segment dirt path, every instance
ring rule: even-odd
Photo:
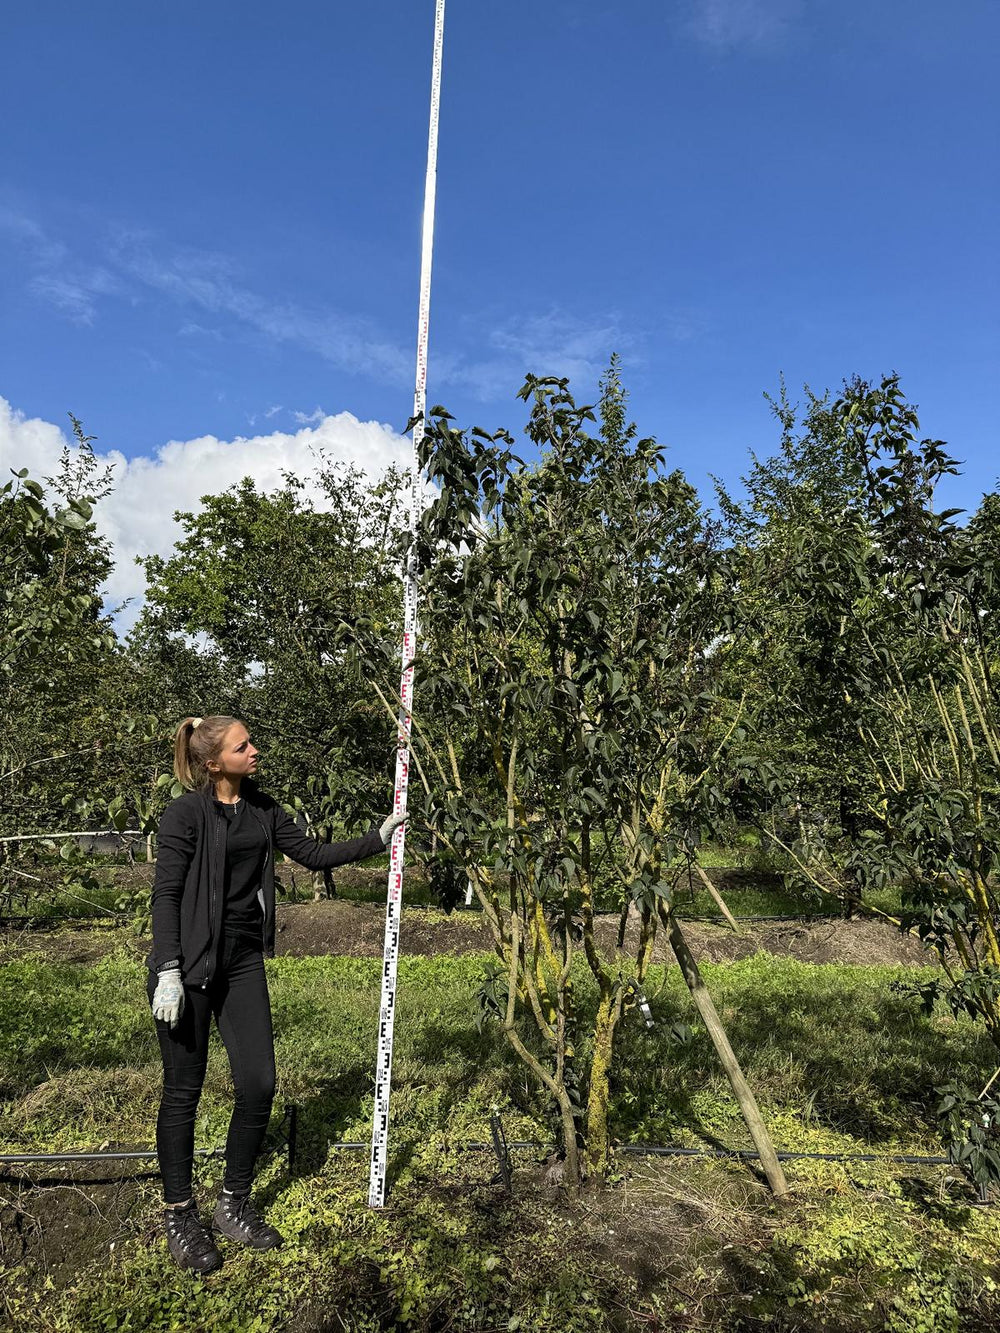
[[[694,921],[684,923],[684,932],[697,958],[722,963],[762,952],[818,963],[882,964],[923,964],[933,961],[917,940],[902,936],[893,927],[870,921],[823,920],[742,924],[739,936],[726,926]],[[384,910],[380,904],[356,903],[335,900],[279,906],[277,917],[277,953],[294,956],[336,954],[363,957],[382,957]],[[472,911],[456,911],[449,917],[411,907],[402,914],[401,953],[428,955],[490,951],[491,945],[487,924]],[[618,917],[599,917],[596,926],[598,942],[606,952],[614,949],[618,928]],[[657,942],[653,957],[657,961],[673,960],[665,940]],[[634,941],[635,927],[628,928],[626,947]]]
[[[684,922],[684,932],[697,959],[724,963],[762,952],[817,963],[922,965],[935,961],[915,938],[903,936],[894,927],[874,921],[802,920],[742,923],[739,936],[727,926],[697,921]],[[278,904],[276,950],[279,956],[338,955],[379,958],[383,950],[384,908],[380,903],[327,900]],[[57,961],[90,963],[126,941],[145,957],[149,942],[98,923],[45,929],[4,930],[1,937],[4,959],[38,953]],[[402,917],[401,952],[408,956],[491,951],[488,929],[479,912],[460,909],[447,916],[436,910],[408,906]],[[614,949],[618,927],[618,917],[601,916],[596,925],[598,942],[607,953]],[[665,940],[660,940],[654,951],[655,961],[673,961]],[[635,927],[629,926],[625,946],[633,944]]]

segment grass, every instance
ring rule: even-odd
[[[461,1145],[488,1139],[490,1108],[499,1107],[509,1139],[550,1140],[549,1112],[496,1028],[473,1021],[483,955],[401,959],[394,1074],[390,1208],[366,1209],[367,1155],[331,1152],[332,1143],[369,1137],[380,971],[376,960],[320,957],[268,961],[279,1076],[274,1125],[289,1101],[300,1106],[299,1158],[292,1178],[280,1153],[263,1161],[257,1189],[289,1243],[277,1255],[231,1254],[221,1275],[201,1284],[173,1270],[158,1236],[158,1181],[134,1180],[125,1222],[108,1232],[109,1186],[81,1184],[60,1199],[94,1204],[65,1271],[48,1259],[49,1287],[34,1251],[4,1274],[8,1324],[35,1330],[336,1329],[627,1331],[661,1328],[916,1330],[987,1329],[998,1314],[993,1284],[1000,1253],[1000,1220],[942,1186],[944,1171],[908,1172],[882,1164],[794,1162],[786,1166],[796,1198],[778,1210],[747,1168],[726,1161],[662,1162],[619,1157],[612,1189],[573,1204],[546,1191],[540,1153],[519,1152],[516,1194],[509,1200],[489,1181],[495,1164]],[[986,1082],[994,1055],[972,1024],[940,1015],[926,1018],[890,984],[923,975],[907,968],[816,966],[760,955],[703,970],[778,1146],[790,1150],[936,1153],[929,1089],[950,1076]],[[50,1151],[151,1143],[161,1070],[138,960],[124,945],[93,966],[54,963],[33,955],[0,965],[0,1075],[5,1151]],[[618,1141],[748,1146],[743,1123],[675,969],[654,968],[647,991],[658,1024],[648,1031],[637,1014],[626,1021],[612,1095],[612,1129]],[[223,1143],[230,1109],[228,1062],[214,1033],[197,1135],[203,1145]],[[40,1194],[7,1192],[21,1218],[38,1215]],[[210,1203],[220,1164],[201,1164],[198,1191]],[[578,1002],[585,1015],[596,1001],[588,977],[580,973]]]
[[[991,1072],[992,1049],[972,1023],[941,1014],[926,1018],[891,983],[925,979],[926,968],[815,966],[761,954],[734,964],[704,966],[704,973],[757,1094],[792,1138],[778,1146],[837,1150],[861,1142],[903,1152],[935,1148],[930,1089],[951,1077],[984,1081]],[[0,971],[0,1093],[4,1100],[5,1140],[14,1148],[80,1148],[110,1135],[141,1144],[150,1140],[149,1102],[158,1088],[160,1065],[138,960],[120,948],[91,966],[51,962],[34,955],[10,961]],[[496,1027],[477,1028],[473,1018],[485,954],[400,959],[393,1104],[414,1134],[432,1129],[480,1140],[487,1136],[491,1106],[503,1108],[511,1137],[548,1138],[546,1108]],[[274,1017],[280,1100],[300,1103],[306,1149],[311,1133],[365,1138],[371,1110],[371,1062],[376,1043],[381,964],[378,960],[337,957],[283,958],[267,961]],[[676,968],[654,966],[646,989],[657,1025],[650,1031],[634,1012],[623,1027],[612,1109],[613,1128],[623,1142],[711,1141],[717,1137],[742,1147],[742,1122]],[[201,1133],[221,1139],[228,1102],[228,1065],[220,1042],[213,1036]],[[581,967],[576,985],[583,1033],[596,998],[589,974]]]
[[[111,919],[139,918],[148,912],[149,886],[146,868],[133,873],[107,856],[95,856],[77,871],[78,880],[60,881],[68,872],[55,856],[41,861],[35,871],[42,874],[42,883],[21,889],[7,907],[10,915],[26,914],[38,921],[94,919],[103,915]],[[723,894],[730,911],[738,918],[761,917],[805,918],[840,914],[837,899],[808,889],[785,887],[782,864],[751,849],[709,845],[701,852],[701,864],[708,870],[740,868],[747,881],[723,886]],[[336,896],[350,902],[381,903],[385,901],[384,874],[388,864],[387,853],[366,861],[364,867],[335,872]],[[716,904],[695,878],[691,884],[683,873],[677,888],[677,914],[683,919],[723,920]],[[422,867],[413,866],[404,878],[404,904],[411,907],[430,907],[436,904]],[[295,866],[293,887],[286,878],[281,896],[293,902],[312,897],[311,876]],[[890,889],[868,897],[872,908],[895,917],[901,911],[899,890]],[[603,892],[598,885],[596,904],[599,911],[620,911],[620,894]],[[460,904],[459,910],[480,911],[475,900],[469,909]]]

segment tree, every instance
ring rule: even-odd
[[[604,1175],[609,1149],[608,1102],[617,1028],[640,994],[659,924],[685,954],[685,973],[701,1004],[708,998],[669,906],[681,852],[699,839],[715,782],[705,754],[717,761],[734,722],[719,718],[710,648],[719,627],[719,569],[693,490],[678,472],[666,473],[660,448],[625,424],[624,397],[614,363],[603,384],[600,433],[586,433],[593,409],[576,405],[565,380],[528,378],[519,396],[531,405],[526,435],[542,455],[536,468],[524,467],[507,432],[458,431],[443,408],[433,408],[424,437],[422,462],[438,492],[419,525],[421,644],[417,668],[413,753],[424,795],[423,820],[453,863],[472,884],[492,933],[498,963],[486,979],[482,1002],[556,1107],[568,1184]],[[358,625],[358,651],[394,717],[393,652],[384,639]],[[603,950],[594,931],[597,898],[614,899],[620,914],[617,949]],[[580,955],[598,990],[596,1014],[586,1030],[574,996]]]
[[[896,375],[874,387],[854,380],[840,399],[822,408],[824,429],[842,469],[842,503],[815,511],[803,500],[805,471],[740,554],[741,575],[755,596],[757,634],[744,636],[757,656],[759,682],[772,682],[754,724],[778,701],[795,701],[795,722],[779,735],[790,762],[784,796],[807,790],[820,817],[808,857],[801,842],[788,848],[815,881],[824,866],[826,888],[849,882],[861,907],[886,888],[901,893],[901,928],[914,931],[938,954],[943,973],[914,988],[928,1010],[939,1001],[982,1022],[1000,1052],[1000,917],[995,878],[1000,848],[996,793],[1000,788],[1000,699],[995,680],[996,507],[988,497],[968,528],[957,526],[955,510],[939,511],[934,500],[938,482],[957,468],[940,440],[919,439],[917,413],[902,395]],[[978,1183],[1000,1178],[1000,1148],[986,1126],[1000,1109],[989,1093],[990,1079],[981,1091],[952,1084],[937,1090],[950,1149]],[[844,789],[852,794],[852,819],[844,817]]]
[[[399,601],[393,521],[402,479],[393,472],[373,485],[358,470],[333,466],[321,458],[316,478],[331,508],[319,513],[304,495],[304,482],[286,471],[283,488],[268,495],[259,493],[250,477],[219,496],[203,496],[199,512],[176,514],[185,534],[168,560],[154,555],[143,560],[148,580],[147,601],[133,638],[149,660],[170,658],[175,713],[228,711],[246,718],[262,750],[264,769],[273,790],[299,795],[297,807],[325,837],[336,836],[385,809],[388,755],[386,722],[381,708],[345,665],[344,630],[364,615],[391,632],[397,622]],[[201,635],[204,646],[195,652],[189,641]],[[174,673],[183,669],[183,691]]]
[[[907,570],[922,556],[930,536],[916,520],[926,496],[927,478],[914,461],[915,412],[902,396],[897,377],[889,376],[876,388],[855,378],[836,402],[810,394],[801,426],[783,390],[773,407],[782,429],[780,453],[765,462],[758,460],[744,481],[748,499],[738,503],[716,482],[725,521],[732,572],[739,589],[736,624],[728,652],[731,690],[749,688],[748,733],[758,772],[767,774],[772,794],[757,793],[755,817],[765,837],[785,848],[816,886],[842,894],[849,914],[860,906],[851,853],[865,833],[870,794],[865,785],[862,735],[883,722],[865,690],[853,688],[860,675],[881,669],[872,658],[872,635],[884,641],[892,634],[891,604],[880,591],[883,572]],[[812,863],[835,841],[838,845],[838,881],[818,875]],[[897,463],[901,470],[890,496],[887,478]],[[928,469],[939,442],[926,442]]]
[[[116,642],[109,617],[102,615],[99,589],[113,566],[108,542],[98,535],[93,520],[94,506],[110,492],[109,469],[99,476],[91,441],[76,418],[71,418],[78,446],[75,456],[64,446],[58,477],[45,479],[57,499],[50,503],[45,487],[22,469],[0,489],[0,581],[0,788],[2,795],[0,822],[6,832],[43,827],[60,818],[67,805],[81,801],[81,785],[93,769],[94,741],[85,728],[89,689],[106,664]]]

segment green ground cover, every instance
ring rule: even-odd
[[[10,915],[28,915],[37,921],[90,919],[102,916],[135,919],[148,915],[150,890],[141,859],[138,873],[108,857],[95,857],[61,890],[59,881],[65,870],[54,857],[50,867],[41,866],[42,881],[9,903]],[[839,913],[837,900],[812,889],[785,886],[781,869],[763,863],[743,866],[730,848],[708,848],[702,856],[702,864],[715,874],[730,912],[738,917],[768,916],[796,918]],[[352,872],[335,876],[336,896],[351,902],[385,902],[383,875],[389,859],[383,856],[366,861],[363,874]],[[682,875],[676,891],[676,911],[682,919],[722,920],[717,904],[698,882]],[[409,871],[404,880],[404,904],[411,907],[435,906],[435,901],[422,868]],[[313,898],[310,874],[295,867],[294,884],[286,879],[278,894],[285,901],[301,901]],[[900,912],[900,891],[891,888],[867,896],[871,906],[894,916]],[[605,896],[598,887],[597,909],[614,913],[621,907],[618,891]],[[475,900],[470,908],[459,907],[459,911],[480,911]],[[734,881],[729,878],[734,866],[739,874]]]
[[[913,1152],[934,1143],[928,1096],[931,1086],[956,1075],[972,1082],[989,1074],[990,1047],[971,1024],[938,1014],[926,1020],[892,984],[926,979],[923,968],[810,965],[762,954],[730,965],[706,965],[704,972],[747,1070],[773,1114],[795,1126],[796,1148],[817,1136],[852,1137]],[[7,1142],[28,1149],[85,1147],[95,1136],[150,1141],[148,1103],[159,1082],[159,1059],[138,961],[121,948],[89,967],[30,956],[9,962],[0,971],[0,1074]],[[548,1139],[544,1105],[533,1091],[525,1092],[523,1069],[494,1026],[473,1021],[485,954],[401,959],[394,1076],[395,1108],[416,1134],[431,1130],[483,1139],[494,1104],[505,1112],[511,1137]],[[306,1128],[329,1122],[329,1137],[365,1137],[371,1107],[370,1082],[378,1013],[380,962],[367,958],[287,957],[268,961],[279,1072],[278,1102],[298,1102]],[[653,966],[646,990],[658,1025],[650,1032],[636,1012],[625,1024],[613,1106],[615,1130],[622,1142],[669,1142],[682,1133],[738,1134],[739,1118],[675,967]],[[222,1137],[228,1075],[225,1053],[214,1037],[201,1127],[207,1139]],[[595,999],[582,968],[577,986],[582,1011]]]
[[[203,1283],[176,1272],[159,1237],[158,1181],[141,1178],[114,1251],[86,1249],[43,1282],[29,1252],[2,1275],[9,1324],[32,1329],[483,1329],[796,1328],[977,1329],[990,1327],[1000,1251],[1000,1222],[939,1168],[921,1172],[882,1164],[788,1163],[795,1202],[777,1209],[746,1167],[726,1161],[658,1162],[621,1156],[610,1188],[573,1204],[547,1186],[543,1152],[518,1151],[514,1198],[488,1183],[496,1163],[461,1146],[487,1140],[490,1108],[499,1107],[509,1139],[550,1140],[546,1110],[495,1028],[476,1028],[474,999],[484,956],[402,959],[395,1053],[391,1205],[379,1214],[366,1209],[367,1154],[331,1151],[331,1143],[369,1138],[380,968],[374,959],[282,958],[268,962],[279,1076],[274,1127],[288,1102],[299,1105],[299,1156],[292,1178],[280,1150],[263,1162],[258,1189],[290,1244],[277,1255],[231,1255],[221,1273]],[[890,984],[926,975],[921,969],[816,966],[760,955],[704,970],[779,1147],[792,1150],[937,1153],[929,1087],[952,1076],[986,1081],[992,1053],[970,1024],[920,1012]],[[19,957],[0,966],[0,1075],[5,1151],[50,1151],[151,1143],[161,1071],[138,960],[123,947],[90,967]],[[655,968],[648,989],[657,1027],[629,1017],[613,1092],[613,1131],[620,1142],[747,1145],[741,1119],[674,968]],[[214,1035],[197,1136],[205,1147],[223,1142],[229,1111],[228,1065]],[[221,1167],[213,1159],[199,1164],[199,1194],[210,1204]],[[41,1192],[21,1192],[17,1208],[30,1217]],[[594,1001],[581,972],[581,1006]],[[8,1209],[20,1193],[7,1183]]]

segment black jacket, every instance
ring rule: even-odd
[[[205,987],[214,973],[222,920],[224,871],[228,824],[225,815],[215,807],[214,791],[209,787],[181,795],[168,805],[160,821],[152,902],[153,946],[146,963],[154,971],[170,960],[179,959],[184,984]],[[244,778],[240,790],[251,814],[259,821],[267,837],[267,851],[262,872],[260,896],[263,913],[262,943],[265,956],[274,957],[275,917],[275,849],[310,869],[317,870],[359,861],[385,850],[377,828],[362,837],[344,842],[324,843],[304,834],[276,801],[259,790],[252,781]]]

